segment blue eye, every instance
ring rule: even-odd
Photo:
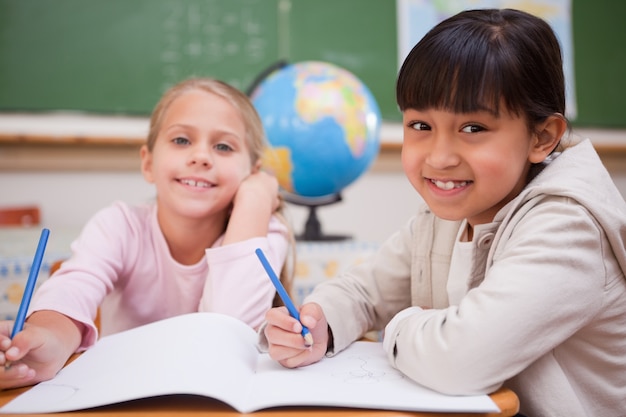
[[[232,151],[233,149],[231,146],[224,143],[218,143],[215,147],[218,151],[229,152],[227,151]]]
[[[184,137],[177,137],[171,140],[175,144],[183,145],[188,144],[191,142],[186,138]]]

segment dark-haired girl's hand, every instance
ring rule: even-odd
[[[301,323],[290,315],[285,307],[273,308],[266,313],[266,325],[264,329],[264,335],[267,341],[269,356],[289,369],[308,365],[318,361],[323,358],[327,351],[329,338],[328,325],[324,314],[320,306],[314,302],[303,305],[299,312]],[[313,345],[308,348],[301,333],[303,324],[307,326],[313,337]]]

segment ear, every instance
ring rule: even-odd
[[[153,183],[154,181],[152,173],[152,154],[148,149],[147,145],[143,145],[140,150],[141,166],[141,171],[143,175],[145,180],[149,183]]]
[[[529,162],[534,163],[538,163],[543,162],[548,155],[552,152],[559,143],[567,128],[567,123],[565,119],[562,115],[557,113],[548,117],[546,120],[537,126],[537,131],[533,140],[534,142],[529,152]]]
[[[260,157],[254,164],[252,168],[251,173],[256,173],[260,170],[262,165],[262,161]]]

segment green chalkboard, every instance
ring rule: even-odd
[[[29,111],[72,110],[112,114],[148,114],[164,90],[178,80],[194,75],[213,76],[246,90],[260,73],[281,59],[290,62],[320,60],[334,63],[354,73],[371,89],[381,108],[384,120],[400,121],[394,98],[394,87],[398,66],[397,58],[396,5],[395,0],[0,0],[0,111]],[[626,2],[609,0],[573,0],[574,69],[578,115],[573,121],[577,126],[625,128],[626,124],[626,27],[620,20],[626,13]]]
[[[63,109],[120,113],[149,113],[163,91],[174,82],[191,75],[210,75],[232,83],[241,88],[259,72],[278,58],[277,0],[53,0],[0,0],[0,107],[4,109],[29,110]]]
[[[371,88],[387,118],[398,118],[394,103],[393,83],[396,71],[395,30],[395,7],[392,1],[328,0],[315,1],[281,0],[0,0],[0,111],[72,110],[105,113],[148,114],[163,91],[174,82],[191,75],[206,75],[219,78],[245,90],[262,71],[281,59],[291,62],[316,59],[330,61],[353,72]],[[358,3],[361,16],[358,23],[352,16]]]
[[[575,72],[578,116],[574,121],[576,125],[587,126],[625,128],[626,124],[626,25],[623,20],[626,15],[626,2],[609,0],[573,0],[573,24]]]

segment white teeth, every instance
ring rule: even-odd
[[[446,181],[446,182],[438,180],[431,180],[431,182],[437,186],[439,188],[443,190],[451,190],[455,188],[458,188],[463,187],[467,185],[467,181],[463,181],[456,183],[453,181]]]
[[[182,179],[181,182],[182,183],[189,186],[196,187],[209,188],[210,186],[211,185],[207,182],[203,181],[197,181],[189,179]]]

